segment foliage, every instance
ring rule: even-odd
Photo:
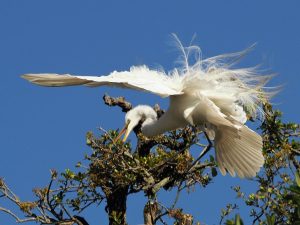
[[[264,224],[268,225],[281,224],[298,224],[300,216],[299,206],[300,182],[299,175],[300,169],[298,157],[300,154],[300,145],[299,141],[300,133],[299,125],[292,123],[284,123],[281,118],[282,114],[279,110],[274,112],[270,104],[265,104],[264,109],[266,116],[261,126],[261,129],[264,142],[264,147],[263,151],[265,158],[265,162],[263,170],[258,175],[255,180],[257,184],[257,191],[246,196],[242,191],[240,187],[235,187],[233,188],[239,198],[243,198],[246,204],[251,208],[250,215],[253,219],[253,224]]]
[[[139,129],[135,130],[138,140],[138,146],[134,151],[130,144],[116,140],[119,131],[107,131],[100,129],[102,133],[99,137],[88,131],[86,142],[91,150],[91,154],[87,155],[82,162],[77,163],[75,171],[67,169],[61,174],[54,170],[51,171],[51,179],[47,187],[33,189],[33,191],[37,199],[31,202],[22,202],[9,188],[2,179],[0,190],[3,194],[2,196],[15,203],[27,218],[23,220],[13,213],[9,213],[19,222],[34,221],[41,223],[49,223],[84,224],[87,222],[77,215],[93,204],[100,204],[106,201],[106,209],[108,213],[110,224],[126,224],[126,199],[128,195],[144,192],[148,199],[144,209],[145,224],[153,224],[159,221],[163,223],[163,217],[168,216],[174,219],[174,224],[192,224],[193,216],[184,213],[182,209],[176,208],[176,203],[182,190],[193,187],[194,185],[199,184],[204,187],[209,184],[213,176],[217,175],[215,162],[213,157],[208,161],[200,162],[200,157],[194,159],[189,152],[191,145],[198,144],[201,133],[196,127],[186,127],[186,128],[150,139],[146,138],[141,134]],[[177,195],[171,206],[166,206],[157,198],[157,192],[162,189],[168,190],[177,189]],[[115,99],[105,96],[105,103],[109,105],[119,105],[125,113],[131,105],[122,98]],[[156,105],[155,109],[160,116],[163,112]],[[202,145],[205,150],[211,148],[210,143],[208,146]]]
[[[161,223],[166,224],[166,218],[172,219],[174,224],[180,225],[197,224],[193,220],[193,216],[176,207],[181,192],[185,189],[190,189],[197,185],[206,187],[217,174],[215,159],[211,156],[209,160],[201,160],[202,154],[195,158],[189,152],[191,145],[199,145],[205,152],[212,147],[210,142],[206,145],[200,143],[205,139],[205,135],[195,127],[186,127],[186,128],[161,135],[151,139],[145,138],[137,127],[135,131],[138,141],[135,149],[128,143],[123,143],[116,139],[118,131],[107,131],[100,129],[101,135],[97,136],[88,131],[86,142],[91,150],[90,154],[86,155],[83,161],[76,164],[76,170],[66,169],[62,174],[52,169],[50,182],[46,187],[33,189],[36,199],[30,202],[22,202],[6,184],[4,178],[0,179],[0,197],[15,203],[26,218],[21,218],[20,214],[1,207],[0,210],[14,217],[17,222],[35,221],[41,224],[70,224],[86,225],[89,223],[79,214],[94,204],[105,204],[110,224],[126,224],[126,196],[141,192],[149,199],[144,207],[144,223],[148,225]],[[280,118],[282,114],[278,111],[273,112],[271,105],[267,104],[263,107],[267,115],[261,126],[264,143],[263,151],[266,161],[263,170],[254,180],[257,184],[258,190],[246,196],[240,187],[232,187],[238,197],[243,199],[247,206],[251,207],[250,215],[253,219],[253,224],[300,224],[300,181],[299,174],[300,166],[297,158],[300,153],[299,134],[299,126],[292,123],[283,123]],[[174,189],[177,193],[172,204],[167,207],[158,197],[156,193],[163,189],[168,190]],[[131,104],[126,102],[124,98],[113,98],[104,96],[105,103],[112,106],[117,105],[125,112],[131,108]],[[226,208],[222,210],[220,224],[235,211],[240,207],[235,204],[228,204]],[[227,219],[225,225],[243,225],[243,221],[237,213],[234,219]],[[155,109],[160,115],[164,112],[156,105]]]

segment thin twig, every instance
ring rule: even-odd
[[[177,190],[176,194],[175,199],[171,207],[171,209],[174,209],[179,199],[179,194],[180,196],[181,189],[183,182],[182,180],[177,188]]]
[[[20,223],[32,221],[37,221],[37,218],[33,217],[28,218],[24,219],[20,219],[17,215],[10,211],[10,210],[0,207],[0,211],[2,211],[10,215],[16,219],[16,222]]]

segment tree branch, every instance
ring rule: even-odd
[[[124,97],[118,97],[114,98],[109,96],[110,95],[105,94],[103,97],[104,103],[109,106],[119,106],[122,110],[123,112],[127,112],[132,109],[132,107],[131,103],[127,102]]]
[[[25,219],[21,219],[15,214],[11,211],[5,208],[0,207],[0,211],[2,211],[10,215],[14,218],[15,218],[16,222],[19,223],[27,222],[32,221],[36,221],[38,220],[34,217],[27,218]]]

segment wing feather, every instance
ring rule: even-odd
[[[151,70],[145,66],[141,66],[137,67],[133,67],[128,71],[119,72],[115,71],[107,76],[79,76],[67,74],[60,75],[58,74],[26,74],[21,77],[35,84],[43,86],[53,87],[70,86],[79,85],[83,85],[91,87],[106,86],[110,86],[133,89],[137,90],[150,92],[158,95],[162,97],[167,97],[171,95],[176,95],[183,94],[181,84],[181,78],[177,76],[168,75],[161,71]]]
[[[235,172],[240,178],[249,177],[254,177],[263,165],[264,163],[264,158],[262,154],[262,138],[244,125],[242,125],[240,129],[237,131],[240,137],[241,138],[236,138],[235,132],[231,131],[226,127],[221,127],[217,132],[215,143],[216,155],[220,170],[224,176],[226,169],[231,175]]]

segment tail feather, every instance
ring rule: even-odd
[[[248,126],[241,125],[239,129],[230,129],[226,126],[221,126],[217,129],[215,141],[216,157],[220,171],[224,176],[228,171],[231,176],[234,176],[237,174],[241,178],[248,177],[246,178],[254,177],[263,165],[264,163],[264,158],[262,154],[262,140],[261,136],[256,133],[247,127]]]
[[[63,75],[51,74],[33,74],[35,75],[29,74],[22,75],[22,79],[23,78],[35,84],[43,86],[54,87],[68,86],[81,85],[89,83],[90,81],[75,77],[67,74]]]

